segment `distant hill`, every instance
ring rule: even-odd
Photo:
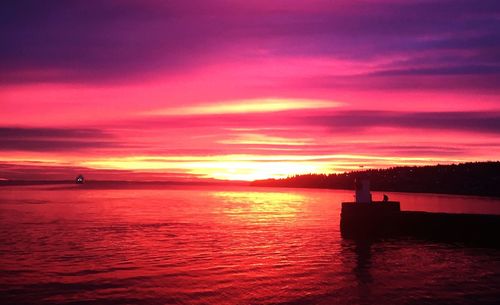
[[[348,172],[340,174],[314,174],[298,175],[281,179],[254,180],[250,185],[257,186],[282,187],[318,188],[341,189],[353,189],[355,178],[366,178],[370,180],[372,190],[379,191],[455,194],[500,197],[500,161],[494,162],[476,162],[447,165],[426,166],[420,167],[414,166],[396,167],[385,169],[374,169]]]

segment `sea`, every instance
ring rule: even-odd
[[[341,238],[339,229],[341,201],[353,201],[353,191],[232,186],[145,184],[87,184],[81,185],[0,186],[0,305],[41,304],[274,304],[500,304],[500,250],[406,238],[361,242]],[[500,214],[500,199],[427,194],[388,193],[390,200],[400,201],[403,210],[462,213]],[[375,191],[373,199],[381,199],[383,194]]]

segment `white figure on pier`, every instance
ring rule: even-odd
[[[356,184],[356,188],[355,195],[356,203],[371,203],[372,201],[372,197],[370,191],[370,184],[369,180],[365,179],[360,180],[356,179],[355,184]]]

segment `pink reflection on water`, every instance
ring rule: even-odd
[[[52,189],[44,187],[0,189],[0,263],[2,267],[0,293],[10,304],[82,302],[142,304],[146,303],[221,304],[358,304],[379,303],[405,304],[409,300],[425,300],[426,295],[460,302],[460,294],[463,290],[478,294],[486,287],[498,293],[489,283],[496,283],[500,268],[498,254],[457,249],[446,245],[423,242],[389,241],[373,244],[358,244],[340,238],[339,229],[340,202],[352,199],[352,191],[262,188],[210,188],[202,187],[103,189]],[[394,193],[389,196],[393,199],[420,205],[436,204],[429,200],[450,201],[445,206],[457,208],[455,197]],[[425,283],[441,283],[430,287]]]

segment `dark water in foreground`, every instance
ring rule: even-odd
[[[462,247],[458,245],[414,240],[388,240],[367,245],[341,239],[339,229],[340,202],[352,199],[351,192],[343,191],[258,188],[211,188],[203,187],[122,189],[101,187],[24,186],[0,188],[0,304],[7,304],[500,304],[500,250]],[[391,199],[402,201],[402,209],[456,212],[500,213],[500,201],[496,200],[439,195],[391,194]]]

